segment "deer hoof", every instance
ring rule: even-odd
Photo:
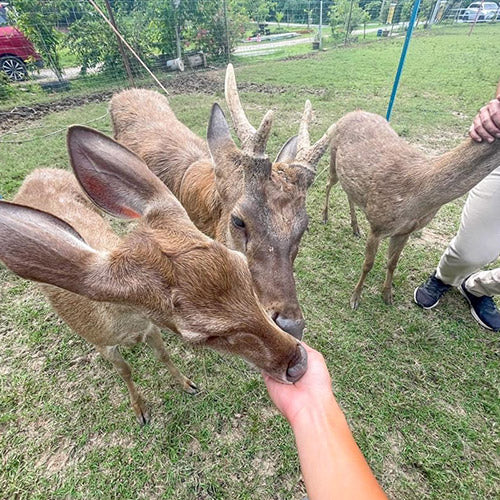
[[[354,292],[351,297],[350,301],[350,305],[353,310],[357,310],[359,306],[360,302],[360,295],[358,292]]]
[[[150,413],[145,404],[143,401],[139,401],[133,404],[132,403],[132,407],[136,416],[136,419],[140,426],[143,426],[149,423],[151,418]]]
[[[393,297],[392,290],[390,289],[384,289],[382,293],[382,295],[384,302],[388,305],[392,305],[393,303]]]
[[[321,220],[322,225],[323,224],[327,224],[328,220],[328,217],[324,215],[323,216]]]
[[[195,394],[199,392],[199,388],[189,379],[185,377],[185,378],[182,384],[182,387],[184,391],[190,394]]]

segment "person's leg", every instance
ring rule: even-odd
[[[500,312],[496,306],[492,296],[500,294],[500,268],[491,270],[478,272],[473,274],[464,280],[460,285],[459,290],[470,305],[470,311],[475,320],[482,326],[490,330],[500,331]]]
[[[463,280],[483,266],[496,259],[500,252],[500,166],[471,190],[463,210],[459,230],[443,254],[436,270],[424,284],[416,288],[414,294],[415,302],[422,307],[428,309],[435,307],[444,293],[452,286],[459,286]]]
[[[481,296],[487,296],[500,295],[500,267],[492,270],[480,271],[471,275],[465,280],[464,285],[468,292],[478,297]]]

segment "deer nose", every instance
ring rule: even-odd
[[[305,322],[302,318],[297,320],[288,318],[278,314],[275,320],[276,324],[283,330],[299,340],[303,339],[302,338],[303,332],[305,326]]]
[[[299,343],[292,359],[289,363],[286,373],[287,380],[292,383],[296,382],[303,376],[307,369],[307,353],[302,345]]]

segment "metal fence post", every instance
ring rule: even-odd
[[[323,7],[323,1],[321,0],[320,3],[320,14],[318,31],[319,35],[319,49],[322,50],[322,27]]]
[[[399,83],[409,44],[411,38],[417,15],[420,5],[420,0],[415,0],[410,20],[410,24],[408,28],[403,48],[391,94],[386,116],[386,118],[389,122]]]

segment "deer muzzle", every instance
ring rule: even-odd
[[[287,369],[286,373],[286,377],[288,382],[293,383],[297,382],[305,373],[307,369],[307,352],[301,344],[298,344],[295,352],[293,357],[289,363]]]

